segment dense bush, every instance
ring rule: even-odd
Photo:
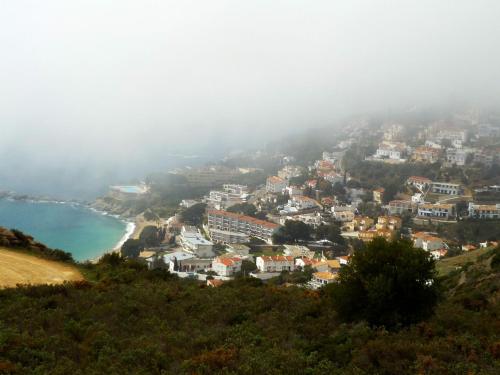
[[[328,286],[327,292],[331,294],[332,301],[341,318],[345,321],[359,321],[364,320],[374,325],[381,325],[389,328],[416,323],[429,317],[432,313],[438,298],[438,289],[435,277],[434,260],[429,253],[421,249],[415,249],[410,242],[400,240],[389,242],[382,238],[377,238],[366,246],[364,250],[355,252],[348,265],[341,269],[339,273],[339,282]]]
[[[493,254],[488,254],[464,274],[456,274],[446,280],[447,298],[437,306],[435,316],[423,322],[398,331],[374,328],[364,322],[341,324],[333,308],[335,304],[327,290],[317,292],[299,288],[266,285],[256,279],[237,279],[218,288],[208,288],[194,281],[181,280],[162,270],[148,271],[144,265],[111,254],[102,258],[98,265],[85,264],[85,273],[91,280],[56,286],[25,287],[0,291],[0,374],[316,374],[496,374],[500,372],[500,350],[498,339],[500,333],[498,296],[500,277],[488,268]],[[283,281],[293,275],[282,274]]]

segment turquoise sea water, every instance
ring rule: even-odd
[[[69,204],[19,201],[0,199],[0,226],[8,228],[18,229],[32,236],[38,241],[43,243],[50,247],[62,249],[72,253],[75,260],[85,260],[97,258],[106,251],[114,248],[126,232],[126,223],[113,217],[103,215],[81,206]]]

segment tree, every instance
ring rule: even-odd
[[[389,242],[382,238],[378,238],[368,244],[364,250],[355,252],[349,264],[342,268],[339,273],[339,282],[328,287],[326,291],[330,296],[333,304],[341,319],[345,321],[360,321],[365,320],[372,325],[394,328],[400,325],[409,325],[427,318],[432,314],[438,299],[438,286],[436,281],[435,262],[429,253],[421,249],[415,249],[410,242],[401,240]]]
[[[324,196],[328,196],[333,194],[333,188],[332,184],[328,181],[322,178],[320,179],[318,179],[317,188],[317,189],[322,191],[322,195]]]
[[[203,203],[198,203],[186,209],[181,213],[182,219],[183,221],[191,224],[196,226],[201,224],[203,219],[203,216],[205,212],[206,208],[207,205]]]
[[[308,225],[300,221],[287,220],[284,226],[280,227],[277,232],[273,234],[273,243],[285,243],[301,241],[306,241],[311,239],[312,228]]]
[[[144,227],[140,234],[139,238],[144,247],[152,247],[159,246],[160,242],[159,229],[155,226],[148,226]]]
[[[142,241],[141,241],[137,239],[127,239],[121,248],[121,253],[123,257],[130,258],[136,258],[139,256],[140,252],[143,248],[144,247]]]
[[[341,235],[341,231],[339,225],[332,223],[327,225],[322,224],[316,228],[315,235],[317,240],[323,240],[325,239],[334,243],[340,244],[344,244],[345,242],[344,238]]]
[[[242,259],[241,272],[243,275],[247,275],[251,272],[255,271],[257,268],[256,264],[254,262],[244,259],[243,261]]]
[[[252,204],[246,203],[240,203],[242,204],[237,204],[232,206],[228,208],[227,209],[228,212],[238,213],[244,215],[255,217],[257,212],[257,208]]]

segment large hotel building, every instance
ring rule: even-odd
[[[219,210],[208,210],[208,226],[213,242],[232,243],[237,241],[239,237],[238,234],[242,234],[249,236],[256,237],[270,243],[272,240],[272,236],[279,226],[278,224],[277,224],[247,216]]]

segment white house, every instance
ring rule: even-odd
[[[334,219],[341,222],[349,222],[353,220],[355,216],[355,208],[351,206],[342,206],[334,205],[331,209]]]
[[[421,248],[425,250],[430,252],[441,249],[446,248],[447,246],[444,241],[440,238],[428,233],[424,232],[417,232],[412,236],[414,243],[415,248]]]
[[[313,289],[317,289],[322,287],[328,284],[335,282],[338,276],[339,275],[326,271],[322,272],[318,272],[314,273],[311,281],[309,284]]]
[[[435,204],[429,203],[419,204],[417,213],[418,217],[423,218],[441,218],[447,220],[451,218],[453,219],[455,215],[456,208],[455,204],[441,204],[437,203]]]
[[[433,182],[431,188],[432,193],[440,194],[453,195],[461,195],[463,190],[460,184],[445,182]]]
[[[310,210],[316,208],[320,208],[320,204],[315,200],[309,197],[303,196],[293,196],[283,208],[280,212],[281,215],[293,214],[301,211]]]
[[[204,238],[196,227],[187,226],[183,226],[179,238],[179,243],[183,248],[187,252],[191,253],[201,258],[208,258],[214,256],[213,249],[213,243],[209,241]]]
[[[304,192],[304,191],[301,187],[294,185],[290,185],[292,186],[289,186],[284,189],[284,193],[286,193],[291,197],[298,196],[302,196]]]
[[[256,258],[256,262],[257,268],[262,272],[275,272],[290,271],[294,271],[295,269],[294,257],[290,256],[261,256]]]
[[[500,218],[500,203],[492,204],[477,204],[469,201],[468,213],[470,218],[489,219],[496,219]]]
[[[212,265],[212,270],[216,272],[220,276],[231,276],[236,273],[241,271],[242,259],[238,257],[218,257],[213,260]]]
[[[285,189],[287,185],[287,181],[284,179],[280,177],[276,176],[271,176],[267,178],[266,183],[266,191],[269,193],[280,193]]]

